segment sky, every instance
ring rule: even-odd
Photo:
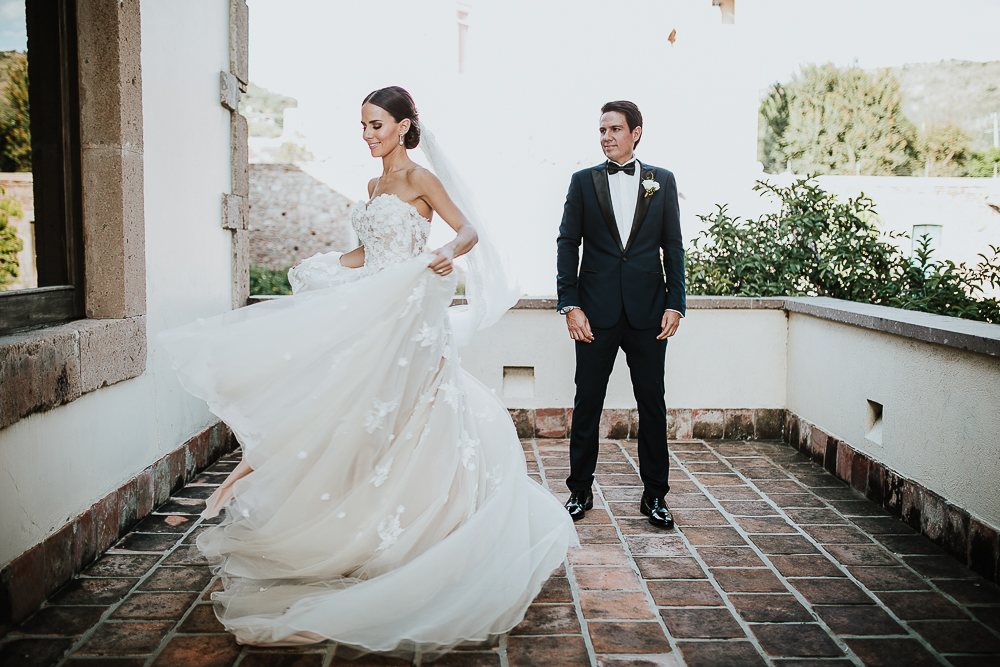
[[[9,51],[14,50],[24,52],[27,48],[27,42],[25,26],[25,0],[0,0],[0,51]]]

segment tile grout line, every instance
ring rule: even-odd
[[[597,667],[596,652],[589,634],[589,628],[582,611],[579,588],[576,583],[572,565],[570,564],[568,554],[564,561],[564,567],[568,584],[571,592],[574,607],[581,630],[581,635],[587,651],[591,667]],[[540,471],[544,468],[543,462],[537,447],[537,439],[532,439],[532,448],[535,453],[538,466]],[[546,488],[550,493],[554,493],[548,485],[548,479],[546,474],[542,472],[542,478]]]
[[[776,511],[798,531],[809,542],[818,549],[821,554],[827,557],[832,564],[844,574],[847,579],[857,585],[867,594],[874,604],[906,630],[907,634],[943,664],[950,664],[946,660],[903,620],[883,603],[880,599],[848,570],[847,565],[843,564],[812,537],[801,528],[797,521],[792,520],[784,510],[785,508],[780,507],[749,478],[744,475],[731,465],[726,457],[720,457],[727,466],[731,468],[736,475],[742,479],[773,506]],[[767,454],[760,453],[756,455],[765,459],[773,465],[788,474],[790,479],[803,488],[803,492],[816,498],[824,505],[824,509],[828,509],[847,522],[847,525],[855,525],[848,516],[800,482],[791,475]],[[814,605],[806,601],[810,610],[835,641],[847,649],[847,656],[856,657],[860,665],[860,660],[839,636],[834,633],[813,609]],[[797,589],[787,582],[787,578],[777,573],[784,583],[799,596]],[[811,461],[805,461],[814,467],[818,465]],[[810,525],[842,525],[840,524],[806,524]],[[821,467],[822,473],[829,474],[825,469]],[[838,488],[836,487],[812,487],[816,488]],[[901,559],[896,558],[897,562],[904,563]],[[802,454],[796,450],[791,449],[797,453]],[[745,457],[732,457],[736,458],[747,458]],[[770,563],[769,557],[766,562]],[[753,540],[748,540],[751,544]],[[802,600],[806,600],[803,595]]]
[[[736,610],[726,594],[711,573],[710,569],[694,546],[683,532],[683,528],[675,522],[676,533],[680,536],[694,560],[699,564],[706,576],[707,580],[720,596],[724,606],[744,632],[747,640],[762,658],[766,665],[773,665],[773,661],[762,648],[754,635],[750,630],[749,625]],[[693,482],[693,474],[674,456],[674,452],[670,451],[671,460],[682,468]],[[727,641],[713,638],[689,638],[693,641],[699,642],[718,641]],[[638,463],[626,450],[626,454],[634,468],[638,471]],[[715,502],[714,498],[702,489],[703,493],[710,502]],[[707,444],[701,441],[701,445],[707,448]],[[707,608],[719,608],[717,607],[703,607]],[[722,513],[724,517],[727,513]],[[737,637],[736,641],[740,641]]]

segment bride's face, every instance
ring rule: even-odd
[[[371,103],[365,103],[362,107],[362,113],[363,137],[370,149],[372,157],[383,157],[395,150],[406,150],[399,143],[399,134],[405,134],[409,130],[410,124],[409,118],[397,123],[387,111]]]

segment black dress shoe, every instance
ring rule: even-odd
[[[593,494],[591,490],[585,491],[572,491],[565,506],[574,522],[579,520],[585,516],[585,512],[593,508]]]
[[[640,511],[643,515],[647,516],[649,521],[652,525],[664,528],[670,528],[675,524],[672,515],[663,498],[648,495],[644,493],[641,499]]]

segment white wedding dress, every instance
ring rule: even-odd
[[[213,594],[218,616],[228,630],[245,643],[291,644],[328,639],[364,651],[437,653],[463,642],[484,640],[513,628],[576,538],[571,519],[554,497],[527,476],[525,459],[511,419],[499,398],[459,366],[448,310],[455,290],[455,276],[440,277],[426,267],[433,256],[425,251],[430,222],[396,196],[385,194],[355,208],[352,221],[366,251],[362,269],[342,268],[338,252],[315,256],[289,272],[296,295],[244,308],[168,332],[162,338],[184,385],[233,429],[244,450],[244,463],[209,502],[208,514],[225,502],[225,520],[199,535],[197,545],[221,573],[225,590]]]

